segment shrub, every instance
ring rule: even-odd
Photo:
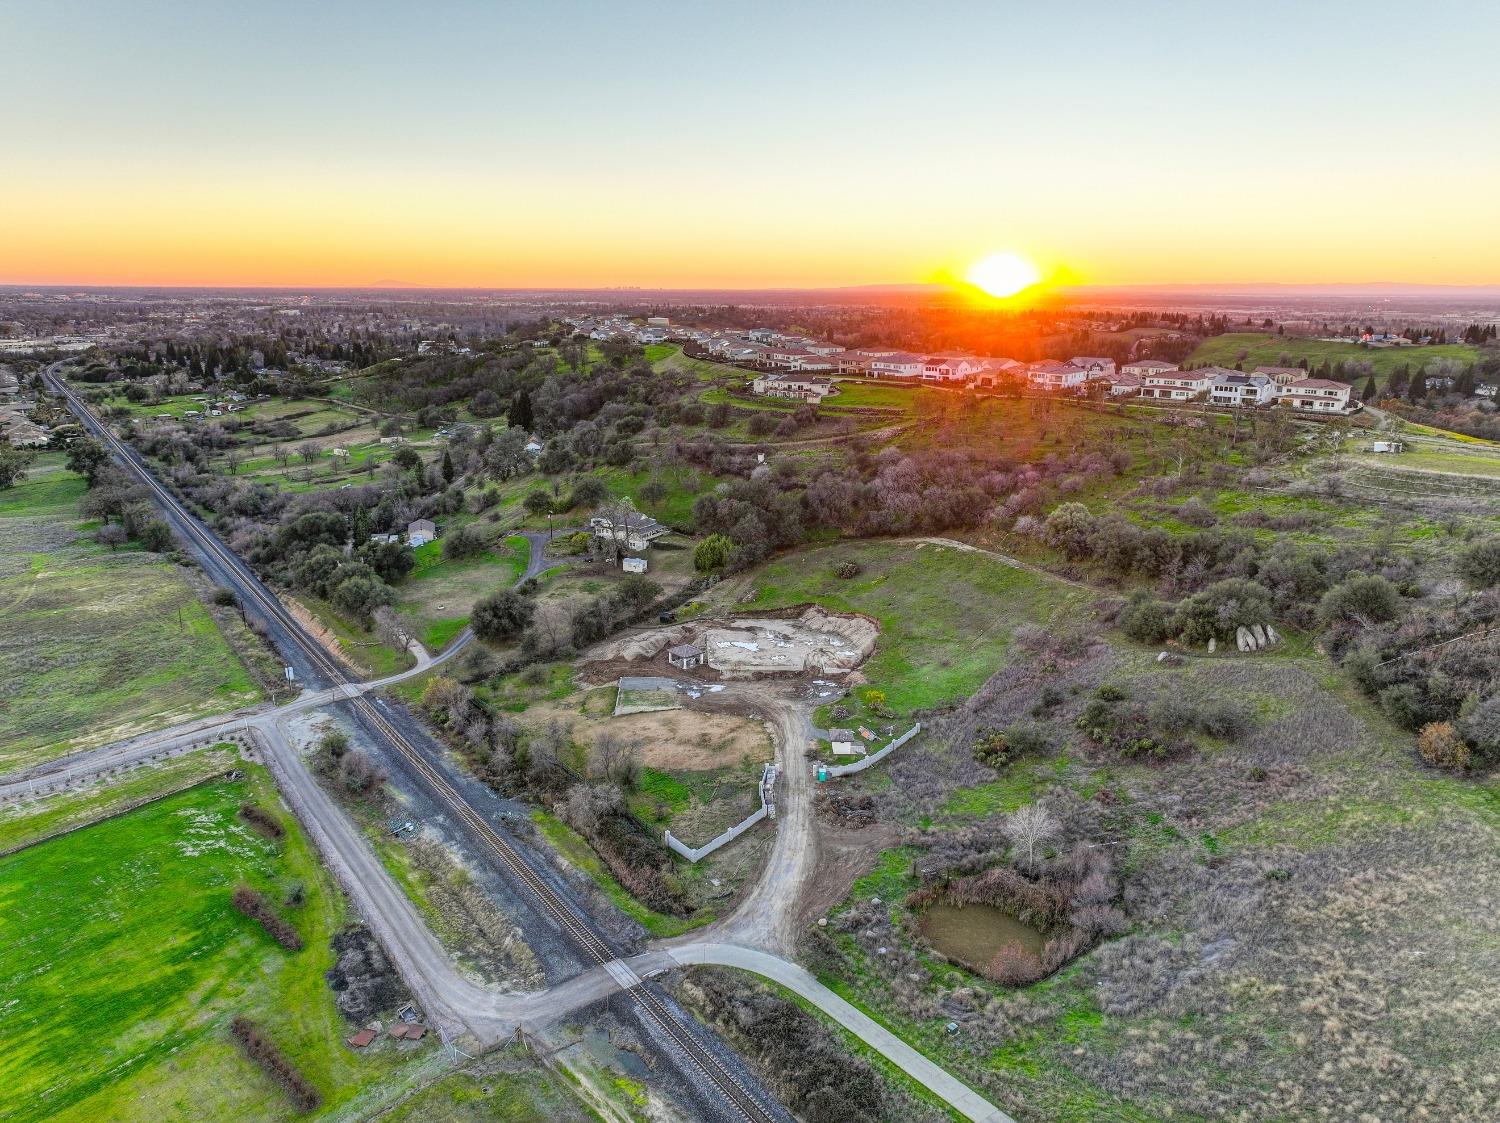
[[[1459,722],[1459,730],[1472,746],[1477,762],[1487,766],[1500,762],[1500,693],[1496,693],[1472,708]]]
[[[1355,575],[1328,590],[1320,600],[1317,612],[1319,621],[1325,628],[1348,620],[1366,627],[1373,623],[1383,623],[1393,620],[1400,612],[1401,603],[1399,591],[1389,580],[1381,576]]]
[[[993,981],[1009,987],[1022,987],[1040,980],[1046,973],[1038,956],[1018,944],[1007,944],[998,951],[986,968],[984,974]]]
[[[173,548],[174,540],[171,530],[165,522],[159,519],[153,519],[144,524],[137,533],[137,537],[142,547],[150,552],[163,553]]]
[[[1268,623],[1271,617],[1271,595],[1268,589],[1256,582],[1245,578],[1227,578],[1180,602],[1173,615],[1173,628],[1185,643],[1205,645],[1210,638],[1234,639],[1237,628]]]
[[[568,508],[580,507],[589,508],[596,507],[608,497],[608,492],[603,482],[596,477],[587,476],[577,482],[572,489]]]
[[[1453,771],[1464,771],[1470,766],[1472,754],[1469,746],[1458,733],[1452,723],[1444,721],[1430,723],[1424,726],[1418,736],[1418,750],[1423,759],[1433,766]]]
[[[728,563],[733,553],[735,543],[727,535],[716,533],[708,536],[698,543],[694,550],[694,567],[698,572],[707,573],[723,569]]]
[[[471,611],[470,623],[475,633],[480,639],[490,642],[500,642],[518,637],[531,623],[535,614],[535,602],[513,589],[502,589],[476,602]]]
[[[302,1113],[310,1112],[322,1105],[322,1095],[264,1033],[247,1018],[237,1015],[231,1022],[230,1035],[242,1052],[286,1092],[296,1110]]]
[[[758,436],[767,436],[773,433],[780,423],[781,417],[778,413],[770,411],[759,411],[751,418],[748,424],[748,429],[751,435]]]
[[[223,586],[215,587],[212,597],[214,603],[221,606],[230,607],[237,605],[238,601],[237,596],[233,590]]]
[[[454,531],[443,540],[442,551],[445,560],[459,560],[477,556],[485,551],[488,544],[482,531],[473,526],[464,526]]]
[[[241,884],[233,892],[231,902],[236,911],[259,924],[269,936],[284,948],[293,951],[301,950],[303,943],[295,928],[280,916],[267,898],[247,885]]]
[[[285,835],[285,829],[280,820],[270,813],[247,801],[240,806],[238,814],[253,829],[264,837],[273,840],[281,840]]]
[[[1154,644],[1162,642],[1172,634],[1172,615],[1169,607],[1147,595],[1136,595],[1121,615],[1120,626],[1126,636],[1138,642]]]
[[[1004,734],[1005,740],[1010,749],[1013,759],[1026,756],[1040,756],[1051,752],[1053,745],[1050,737],[1042,726],[1028,722],[1019,722],[1008,727]]]
[[[1478,541],[1463,551],[1457,562],[1457,572],[1472,586],[1478,588],[1489,588],[1500,584],[1500,536],[1489,536]]]

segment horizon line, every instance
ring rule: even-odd
[[[932,292],[953,291],[953,286],[937,282],[867,282],[855,284],[795,284],[767,285],[681,284],[673,286],[651,286],[620,284],[486,285],[427,283],[399,281],[300,284],[296,283],[173,282],[132,281],[128,282],[18,281],[0,280],[0,289],[57,289],[102,291],[126,289],[158,289],[188,291],[228,290],[258,292],[311,291],[347,291],[384,292],[401,290],[488,293],[679,293],[704,292],[783,293]],[[1417,282],[1381,280],[1321,282],[1285,281],[1169,281],[1098,283],[1047,286],[1038,294],[1131,291],[1221,291],[1377,289],[1412,292],[1427,290],[1464,291],[1492,291],[1500,295],[1500,279],[1487,282]]]

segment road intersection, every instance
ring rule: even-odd
[[[156,480],[138,456],[99,424],[51,368],[46,377],[90,430],[106,441],[126,468],[147,482],[174,528],[220,583],[235,590],[244,605],[264,620],[271,640],[310,688],[278,708],[264,705],[216,719],[202,719],[61,758],[0,782],[0,800],[25,799],[112,772],[148,765],[203,745],[233,739],[247,745],[267,767],[297,818],[446,1041],[466,1040],[481,1049],[493,1048],[520,1030],[537,1031],[620,992],[628,993],[723,1094],[732,1114],[748,1119],[783,1118],[785,1112],[753,1091],[676,1019],[647,980],[675,968],[708,963],[750,971],[791,990],[853,1033],[968,1119],[1012,1123],[1010,1117],[789,960],[796,938],[797,900],[816,863],[811,773],[800,753],[807,717],[795,704],[766,691],[746,691],[775,729],[782,778],[776,840],[762,876],[730,916],[694,933],[648,945],[640,954],[621,957],[596,934],[583,914],[547,883],[511,855],[513,845],[472,810],[371,699],[385,705],[378,692],[439,666],[463,650],[473,637],[467,631],[445,652],[399,674],[368,682],[352,682],[312,638],[267,588]],[[286,726],[289,718],[330,707],[353,705],[370,732],[395,744],[469,823],[509,869],[546,903],[594,960],[587,969],[550,987],[527,993],[507,993],[464,976],[356,828],[313,777]],[[523,581],[544,569],[545,534],[527,534],[532,551]]]

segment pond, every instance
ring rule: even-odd
[[[1035,954],[1040,953],[1046,941],[1044,935],[997,907],[981,904],[961,906],[939,903],[926,909],[920,922],[920,930],[935,949],[950,959],[977,971],[987,966],[1002,947],[1015,943]]]

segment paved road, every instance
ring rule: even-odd
[[[231,716],[218,725],[197,723],[74,756],[61,772],[69,776],[91,767],[117,767],[134,752],[136,760],[172,752],[232,730],[253,741],[299,820],[444,1037],[470,1037],[483,1048],[502,1042],[517,1026],[539,1027],[624,989],[639,996],[643,980],[677,965],[722,964],[756,972],[794,990],[851,1030],[969,1118],[994,1123],[1011,1123],[1007,1116],[776,952],[792,948],[796,897],[814,864],[810,772],[800,750],[806,718],[792,703],[769,694],[763,698],[781,742],[785,783],[778,804],[780,830],[765,877],[728,922],[715,926],[715,939],[703,934],[661,945],[637,957],[609,960],[554,987],[526,994],[505,994],[469,980],[459,970],[349,820],[317,784],[281,726],[291,714],[350,699],[428,669],[434,660],[376,683],[332,683],[312,653],[296,662],[310,638],[295,633],[296,623],[266,611],[267,630],[314,689],[289,705]],[[228,587],[273,596],[235,554],[199,548],[195,536],[211,533],[156,484],[160,505],[184,542],[192,544],[210,575]],[[542,535],[527,533],[533,551],[523,580],[541,571]],[[128,464],[151,484],[157,483],[132,449],[120,449]],[[90,430],[103,432],[71,394],[64,389]],[[469,641],[467,633],[440,658],[451,658]],[[51,368],[48,379],[63,390]]]
[[[0,802],[47,792],[105,773],[126,769],[145,762],[157,762],[207,742],[243,732],[254,718],[271,710],[271,703],[263,703],[227,714],[205,717],[49,760],[0,780]],[[305,692],[275,710],[283,716],[311,710],[401,683],[441,665],[465,651],[475,638],[467,626],[439,655],[433,656],[416,640],[410,645],[416,664],[406,671],[367,682],[355,682]],[[531,548],[527,569],[518,582],[534,577],[557,562],[546,557],[547,532],[524,532]]]

